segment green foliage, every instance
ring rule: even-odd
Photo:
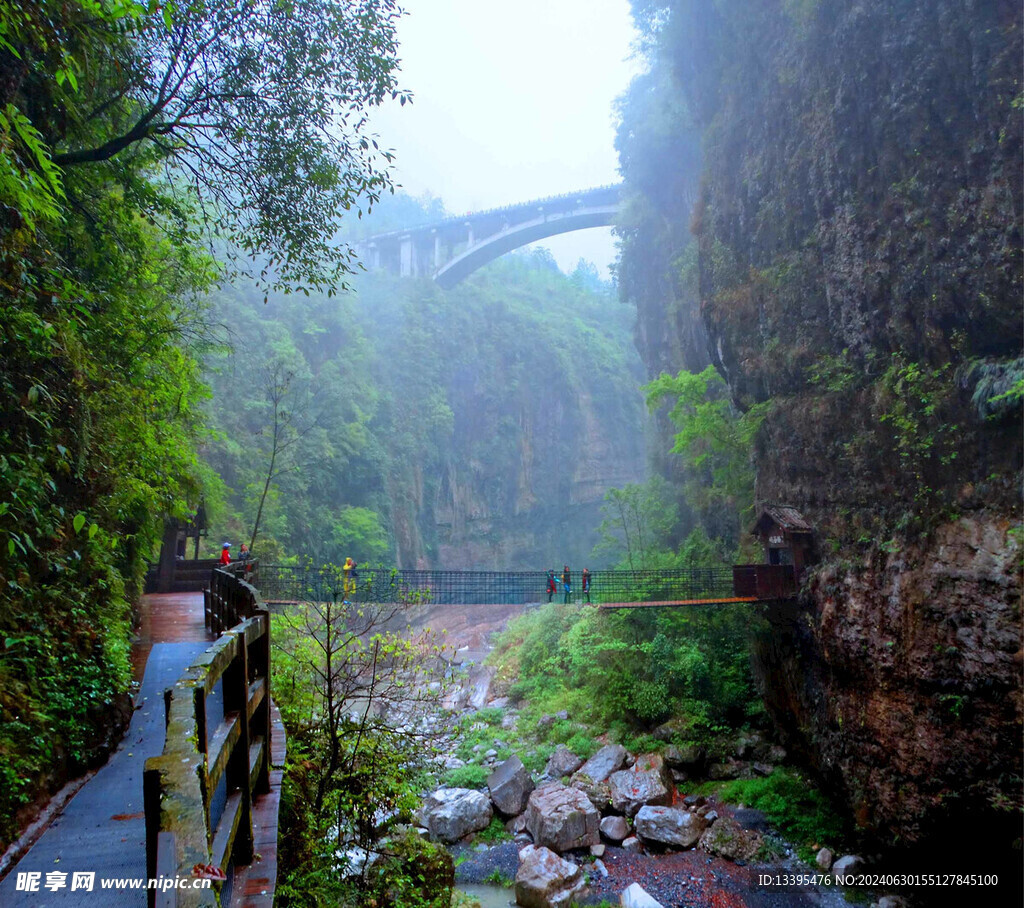
[[[863,380],[864,370],[858,367],[852,362],[848,349],[844,348],[840,355],[822,354],[808,370],[808,378],[811,383],[819,386],[830,392],[837,393],[844,392],[856,386]]]
[[[699,373],[681,372],[674,377],[664,374],[644,387],[648,406],[653,409],[668,401],[672,403],[669,416],[678,429],[672,451],[681,457],[691,476],[686,485],[687,499],[700,513],[723,512],[732,517],[729,541],[735,546],[739,540],[738,527],[746,525],[751,519],[754,500],[753,488],[754,474],[751,456],[754,438],[771,404],[758,404],[739,415],[727,397],[725,383],[712,366]],[[702,521],[705,526],[713,525],[713,521],[706,516]]]
[[[1019,417],[1024,396],[1024,357],[1019,357],[1013,360],[990,362],[989,361],[973,362],[964,370],[966,382],[975,382],[972,397],[972,403],[980,418],[994,420],[1015,415]]]
[[[493,816],[488,827],[476,834],[476,838],[489,844],[497,844],[512,840],[513,836],[506,828],[505,824],[499,817]]]
[[[670,499],[671,491],[668,483],[657,476],[642,485],[630,484],[621,489],[612,488],[605,495],[605,503],[602,507],[603,520],[599,528],[602,540],[595,548],[595,556],[605,555],[616,567],[632,570],[648,570],[654,567],[653,562],[668,544],[671,532],[677,522],[677,510]]]
[[[724,608],[712,610],[650,610],[604,613],[588,608],[573,609],[551,604],[515,619],[499,638],[490,660],[497,666],[497,677],[518,677],[509,694],[526,703],[524,717],[568,707],[575,719],[606,727],[624,718],[629,720],[622,733],[653,725],[671,716],[686,716],[697,735],[724,723],[740,723],[754,710],[756,698],[750,673],[748,649],[752,623],[747,610]],[[555,723],[547,734],[550,742],[564,741],[580,755],[591,754],[597,745],[572,722]]]
[[[474,789],[483,789],[486,785],[491,770],[484,766],[476,764],[467,764],[467,765],[449,770],[445,778],[445,784],[451,787]]]
[[[342,904],[359,892],[391,893],[386,904],[424,904],[413,899],[419,874],[442,875],[443,868],[428,854],[422,862],[395,851],[396,839],[381,838],[381,817],[406,817],[419,802],[418,787],[427,772],[443,728],[433,736],[416,730],[424,714],[438,712],[445,685],[430,685],[445,669],[444,651],[428,637],[414,642],[386,630],[401,615],[401,609],[366,608],[329,602],[307,602],[280,613],[276,617],[272,688],[289,732],[288,797],[282,847],[285,876],[283,904],[303,904],[310,894]],[[354,848],[383,857],[382,867],[362,865],[351,858]],[[400,713],[408,722],[399,731],[383,717]],[[423,893],[434,900],[435,888]]]
[[[765,813],[770,823],[789,840],[797,844],[800,855],[807,861],[813,858],[812,844],[841,843],[849,835],[849,829],[829,801],[807,778],[789,770],[777,769],[768,777],[712,784],[720,799],[732,803],[741,803]]]

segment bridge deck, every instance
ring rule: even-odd
[[[638,602],[596,603],[598,608],[604,610],[671,607],[684,606],[696,606],[741,603],[750,603],[759,601],[756,597],[729,597],[727,598],[709,598]]]

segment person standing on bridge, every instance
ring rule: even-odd
[[[548,602],[550,603],[556,590],[556,582],[554,569],[550,569],[547,573],[547,584]]]
[[[229,550],[232,544],[225,542],[222,546],[222,550],[219,562],[222,566],[226,566],[230,564],[230,554]]]
[[[581,575],[581,590],[583,597],[588,604],[591,602],[590,595],[590,573],[588,569],[584,568]]]
[[[571,573],[568,565],[566,563],[563,567],[562,578],[564,593],[564,604],[568,604],[570,599],[571,591]]]
[[[343,594],[344,604],[350,604],[355,593],[358,576],[355,563],[351,557],[347,557],[343,566]]]

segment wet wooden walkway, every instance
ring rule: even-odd
[[[50,821],[48,826],[0,883],[0,904],[6,908],[48,908],[52,906],[145,906],[146,892],[127,883],[119,888],[103,888],[104,880],[146,880],[146,838],[142,775],[146,758],[160,754],[164,743],[164,714],[163,693],[214,640],[204,626],[202,593],[145,595],[141,605],[141,624],[131,653],[134,676],[141,683],[133,717],[127,735],[112,756]],[[284,732],[275,708],[270,794],[260,797],[254,805],[255,849],[261,860],[247,868],[240,869],[225,889],[225,903],[238,908],[270,908],[276,883],[277,819],[284,759]],[[81,886],[73,890],[74,874],[95,874],[91,891]]]

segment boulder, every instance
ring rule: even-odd
[[[721,818],[703,832],[699,841],[700,847],[710,853],[732,861],[750,861],[756,856],[762,845],[762,838],[757,832],[745,830],[732,818]]]
[[[573,774],[583,765],[584,760],[575,754],[563,744],[558,746],[548,761],[545,769],[545,773],[549,779],[556,780],[560,779],[564,776]]]
[[[598,844],[596,845],[590,845],[590,851],[591,855],[596,858],[600,858],[604,856],[606,848],[605,844]]]
[[[723,763],[714,763],[709,766],[707,774],[708,778],[716,781],[737,779],[745,772],[747,768],[746,764],[733,760]]]
[[[756,761],[750,764],[750,765],[754,775],[759,776],[766,777],[772,774],[775,769],[774,765],[767,763]]]
[[[523,765],[519,757],[515,755],[499,765],[488,778],[487,783],[491,799],[498,811],[506,817],[516,816],[524,811],[530,794],[535,786],[529,773]]]
[[[823,846],[818,852],[815,859],[817,867],[823,871],[829,871],[832,865],[833,859],[833,854],[831,850]]]
[[[614,772],[609,780],[611,802],[614,809],[629,817],[633,817],[641,807],[648,805],[666,806],[671,804],[671,792],[665,782],[660,769],[642,769],[639,759],[632,769]]]
[[[574,788],[567,787],[558,782],[550,782],[535,789],[529,797],[526,813],[527,818],[526,825],[536,844],[560,853],[577,848],[582,848],[599,843],[599,813],[584,793]]]
[[[695,744],[680,746],[672,745],[665,749],[664,756],[665,762],[671,767],[694,771],[698,769],[705,764],[707,757],[706,747]]]
[[[473,832],[482,830],[488,826],[493,815],[490,800],[481,792],[468,789],[454,788],[440,788],[427,798],[420,813],[420,818],[432,837],[446,843],[452,843]]]
[[[601,819],[599,826],[600,834],[612,842],[620,842],[624,839],[629,836],[630,828],[625,818],[618,816],[609,816]]]
[[[514,836],[515,836],[526,831],[526,814],[522,813],[517,816],[509,820],[505,825],[507,831]]]
[[[653,736],[657,739],[662,741],[669,742],[674,738],[684,737],[688,731],[687,723],[679,719],[674,719],[666,722],[656,728],[653,732]]]
[[[634,822],[634,827],[638,835],[646,842],[651,842],[683,848],[690,848],[696,844],[707,826],[706,821],[696,813],[675,808],[660,806],[644,806],[637,812]]]
[[[656,900],[638,883],[632,883],[620,894],[620,905],[624,908],[664,908],[661,903]]]
[[[588,776],[590,780],[596,783],[606,781],[612,773],[618,771],[626,764],[627,752],[625,748],[617,744],[611,744],[603,747],[588,760],[584,763],[579,772]]]
[[[571,787],[583,792],[600,813],[606,812],[611,807],[611,796],[609,783],[605,781],[596,783],[580,771],[573,774],[570,783]]]
[[[621,847],[625,852],[642,854],[644,850],[643,845],[639,838],[635,836],[630,836],[623,840]]]
[[[582,895],[585,889],[585,882],[582,873],[577,865],[560,857],[546,847],[528,845],[519,852],[520,865],[515,878],[515,889],[516,903],[524,908],[557,908],[570,905]]]
[[[862,872],[864,865],[864,861],[861,857],[854,855],[845,855],[834,862],[831,871],[833,875],[840,876],[854,875]]]

